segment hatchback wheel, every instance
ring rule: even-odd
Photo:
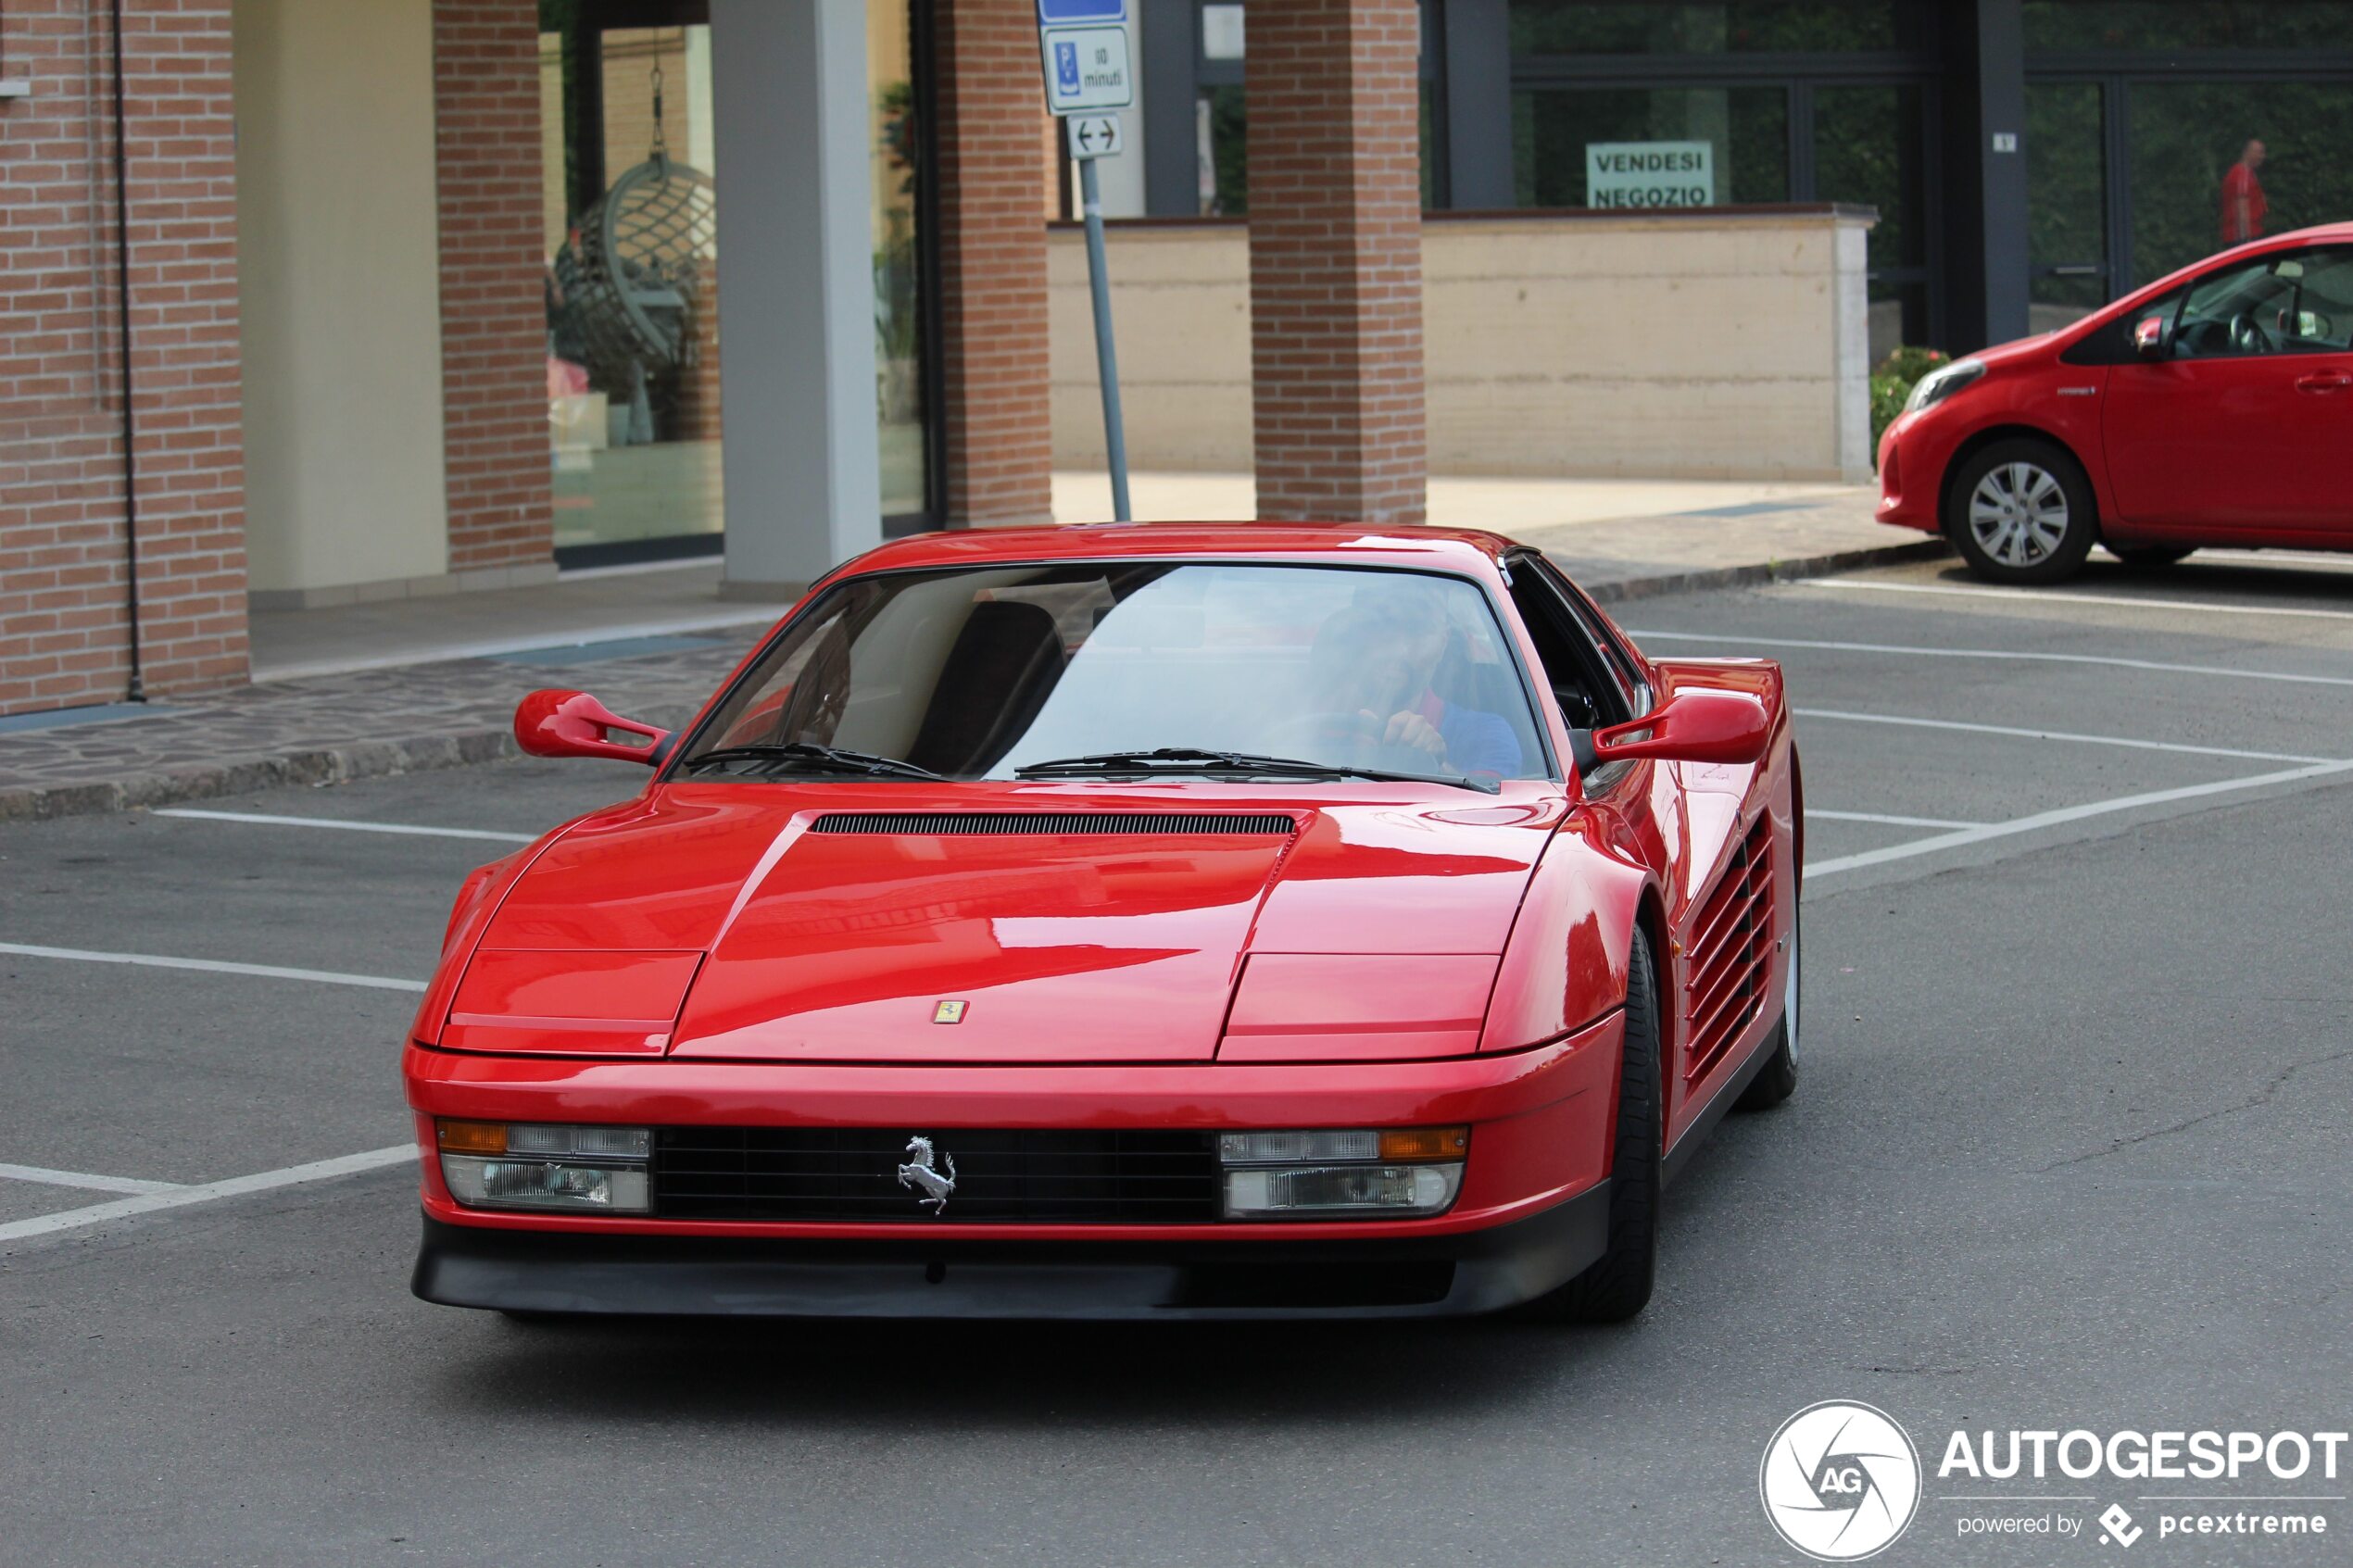
[[[1957,473],[1947,498],[1946,532],[1973,573],[1991,582],[2045,584],[2070,576],[2082,565],[2097,534],[2095,506],[2087,479],[2072,458],[2054,445],[2032,439],[1997,442],[1975,455]]]

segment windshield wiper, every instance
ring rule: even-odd
[[[1327,779],[1352,778],[1378,781],[1437,784],[1495,794],[1501,792],[1499,781],[1456,776],[1434,775],[1197,747],[1168,746],[1143,750],[1093,754],[1033,762],[1014,769],[1016,778],[1038,778],[1091,773],[1214,772],[1233,771]]]
[[[760,743],[716,748],[687,759],[682,766],[690,771],[706,765],[742,761],[779,766],[810,765],[859,774],[900,776],[930,780],[943,779],[943,775],[900,759],[810,742]]]

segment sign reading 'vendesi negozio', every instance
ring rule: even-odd
[[[1716,204],[1712,143],[1705,141],[1665,141],[1657,142],[1586,144],[1587,206],[1593,208],[1626,209],[1710,207]]]

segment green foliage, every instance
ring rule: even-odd
[[[1931,371],[1950,362],[1950,355],[1931,348],[1906,345],[1895,350],[1872,370],[1869,380],[1871,412],[1872,449],[1875,456],[1880,439],[1886,428],[1900,413],[1915,384]]]

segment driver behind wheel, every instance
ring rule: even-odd
[[[1339,721],[1332,729],[1382,753],[1389,764],[1466,775],[1516,776],[1522,766],[1521,749],[1507,721],[1493,713],[1446,701],[1432,686],[1449,647],[1450,630],[1443,608],[1428,592],[1402,588],[1358,596],[1357,602],[1329,617],[1319,629],[1309,658],[1311,687],[1317,710]]]

